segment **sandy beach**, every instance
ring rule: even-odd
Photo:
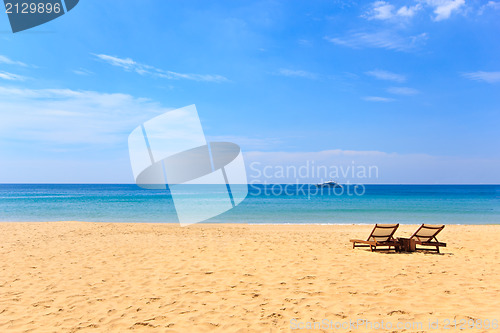
[[[311,322],[330,323],[330,327],[320,327],[324,332],[375,332],[369,324],[347,327],[344,323],[365,320],[374,325],[391,323],[392,328],[384,332],[438,332],[444,329],[429,329],[429,322],[450,323],[448,332],[454,332],[453,320],[498,320],[500,304],[500,225],[469,226],[447,225],[438,240],[449,244],[440,254],[419,252],[406,254],[371,252],[364,249],[352,249],[349,239],[367,237],[373,226],[365,225],[195,225],[183,228],[172,224],[141,224],[66,222],[24,223],[0,223],[0,332],[121,332],[130,330],[149,332],[261,332],[290,331]],[[395,236],[409,236],[418,226],[402,225]],[[494,332],[500,330],[475,328],[467,332]],[[396,329],[399,322],[409,326]],[[334,330],[335,324],[345,326]]]

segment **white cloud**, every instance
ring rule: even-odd
[[[23,76],[7,72],[3,71],[0,71],[0,79],[2,79],[14,81],[24,81],[26,78]]]
[[[381,31],[372,33],[362,32],[353,32],[344,37],[325,37],[325,39],[335,44],[349,47],[357,49],[366,47],[379,48],[408,52],[416,49],[425,43],[428,38],[427,33],[422,33],[418,35],[405,37],[399,35],[392,31]]]
[[[198,81],[215,82],[219,83],[220,82],[225,82],[230,81],[225,77],[220,75],[202,74],[187,74],[179,73],[171,71],[165,71],[157,69],[158,72],[153,75],[163,78],[170,79],[184,79]]]
[[[478,14],[481,15],[487,10],[489,9],[496,10],[500,10],[500,1],[489,1],[488,3],[480,7]]]
[[[480,81],[490,83],[495,83],[500,82],[500,72],[490,72],[478,71],[476,72],[467,73],[461,74],[465,77],[472,80]]]
[[[377,151],[353,151],[336,149],[316,152],[267,152],[257,151],[245,152],[244,156],[247,167],[247,174],[249,182],[264,183],[315,183],[333,178],[343,183],[348,181],[352,184],[368,184],[372,183],[389,184],[478,184],[486,183],[495,184],[500,183],[500,158],[483,159],[474,157],[464,158],[445,156],[434,156],[426,154],[402,154]],[[366,171],[363,176],[362,172],[362,168]]]
[[[313,79],[317,78],[317,74],[302,70],[296,70],[284,69],[280,69],[278,73],[280,75],[291,77],[299,77]]]
[[[26,89],[0,86],[0,147],[3,159],[0,182],[23,182],[114,183],[133,182],[126,143],[129,133],[138,125],[155,116],[171,110],[147,99],[135,97],[127,94],[65,89]],[[300,167],[312,162],[317,166],[340,166],[347,172],[353,165],[376,166],[379,178],[344,178],[339,181],[350,180],[355,183],[500,183],[500,159],[457,158],[416,154],[399,154],[376,151],[351,151],[338,149],[316,152],[287,152],[273,151],[269,152],[255,151],[243,153],[248,166],[254,162],[260,163],[260,170],[266,166],[293,166]],[[227,140],[245,146],[269,148],[269,143],[261,139],[231,136],[209,138],[223,141]],[[275,182],[284,183],[295,183],[295,178],[286,179],[280,178]],[[322,179],[301,177],[300,182],[316,182]],[[247,172],[250,182],[254,177],[254,169],[247,168]],[[274,139],[277,146],[281,144],[280,139]],[[272,178],[261,180],[272,182]]]
[[[433,18],[435,21],[439,21],[444,20],[449,18],[454,11],[458,11],[465,4],[465,0],[426,0],[427,5],[431,6],[434,10],[435,17]]]
[[[500,10],[500,1],[490,1],[485,5],[488,7],[492,8],[496,10]]]
[[[80,69],[73,70],[74,75],[75,74],[84,76],[93,75],[94,73],[88,70],[83,68],[78,68]]]
[[[418,11],[422,9],[422,6],[419,4],[417,4],[413,6],[403,6],[400,8],[398,10],[396,14],[399,16],[404,17],[413,17]]]
[[[313,45],[312,41],[305,39],[300,39],[298,40],[298,44],[299,44],[303,46],[309,47]]]
[[[20,140],[24,142],[30,142],[51,149],[76,145],[85,147],[95,145],[98,149],[126,142],[128,134],[139,124],[157,115],[170,110],[143,98],[137,98],[130,95],[117,93],[108,94],[91,91],[81,91],[66,89],[31,89],[4,87],[0,86],[0,113],[2,120],[0,124],[0,142]]]
[[[366,74],[374,77],[381,80],[385,80],[398,82],[402,82],[406,81],[406,77],[403,75],[383,70],[375,69],[376,70],[369,71],[364,74]]]
[[[11,65],[17,65],[25,67],[27,67],[28,66],[24,63],[19,61],[15,61],[3,55],[0,55],[0,63]]]
[[[391,102],[395,100],[391,98],[390,98],[375,96],[367,96],[362,98],[365,99],[363,100],[374,102]]]
[[[413,6],[403,6],[396,10],[395,6],[385,1],[376,1],[371,4],[370,10],[362,16],[370,20],[376,19],[377,20],[387,20],[404,17],[408,18],[414,16],[422,7],[420,3]]]
[[[96,57],[109,63],[109,64],[127,69],[136,69],[141,67],[145,67],[145,65],[142,65],[137,63],[131,59],[129,58],[120,58],[103,54],[94,54]]]
[[[193,74],[189,73],[187,74],[164,70],[151,66],[139,63],[129,58],[123,58],[102,54],[93,54],[94,56],[103,61],[114,66],[122,68],[128,71],[132,71],[142,75],[148,75],[168,79],[183,79],[196,81],[219,82],[224,82],[229,80],[222,75],[200,74]]]
[[[415,95],[419,93],[419,91],[415,89],[407,87],[391,87],[386,90],[390,93],[400,95]]]
[[[420,0],[414,5],[404,5],[398,8],[394,5],[387,1],[376,1],[371,4],[369,10],[361,16],[371,20],[392,20],[404,18],[411,18],[418,12],[424,9],[424,6],[431,9],[434,12],[433,21],[441,21],[447,19],[455,12],[460,11],[465,4],[465,0]],[[480,14],[488,7],[495,8],[500,7],[500,4],[494,1],[490,1],[479,10]]]
[[[367,18],[372,19],[378,19],[383,20],[392,18],[394,15],[393,10],[394,12],[394,6],[384,1],[377,1],[372,4],[371,12],[370,10],[369,16],[367,16]]]

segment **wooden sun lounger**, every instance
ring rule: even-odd
[[[436,247],[434,248],[417,248],[417,250],[424,250],[440,252],[439,247],[446,247],[446,243],[439,242],[435,236],[444,229],[445,225],[430,225],[422,224],[417,230],[410,238],[415,240],[416,245],[427,246]]]
[[[399,242],[393,238],[393,236],[400,224],[376,224],[370,235],[367,240],[352,239],[349,241],[353,243],[353,248],[358,247],[370,247],[370,250],[373,251],[377,250],[377,247],[383,246],[387,246],[389,250],[393,247],[397,251],[399,251]]]

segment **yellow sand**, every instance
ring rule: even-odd
[[[438,239],[449,244],[441,255],[421,253],[404,254],[372,253],[364,249],[351,249],[350,238],[366,238],[372,227],[355,225],[341,226],[294,226],[196,225],[182,228],[176,225],[67,222],[46,223],[0,223],[0,332],[122,332],[130,330],[149,332],[203,332],[207,331],[256,332],[290,331],[294,327],[325,319],[333,324],[364,319],[376,323],[417,323],[414,329],[377,330],[381,332],[445,332],[428,328],[428,320],[442,324],[447,319],[500,319],[500,226],[447,226]],[[378,332],[368,326],[335,330],[332,325],[326,332]],[[396,236],[408,236],[417,226],[401,226]],[[500,330],[469,329],[463,332],[496,332]]]

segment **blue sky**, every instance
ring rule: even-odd
[[[141,123],[170,109],[196,104],[206,135],[215,140],[228,140],[239,144],[245,153],[247,163],[301,165],[309,160],[330,165],[355,163],[380,166],[380,177],[366,182],[393,183],[500,183],[500,141],[498,130],[500,123],[500,1],[427,0],[417,1],[162,1],[82,0],[72,11],[50,23],[12,35],[6,14],[2,13],[0,22],[0,182],[133,182],[127,147],[127,135]]]

